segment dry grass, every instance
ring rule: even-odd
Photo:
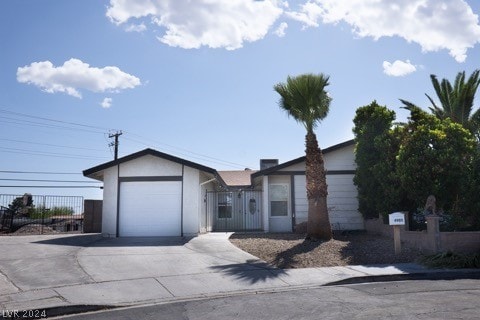
[[[387,238],[362,232],[353,232],[345,235],[335,235],[333,240],[325,242],[318,242],[304,241],[305,235],[288,233],[280,234],[244,234],[234,233],[230,239],[232,243],[241,249],[259,258],[280,268],[294,268],[323,267],[366,264],[384,264],[414,262],[423,256],[420,251],[403,246],[401,255],[394,255],[393,239]]]

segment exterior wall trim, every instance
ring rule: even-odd
[[[154,182],[169,181],[182,181],[184,177],[180,176],[134,176],[130,177],[119,177],[119,182]]]
[[[349,175],[354,174],[357,172],[354,170],[327,170],[326,173],[326,175]]]
[[[292,232],[296,231],[295,230],[296,221],[295,202],[295,188],[294,177],[296,177],[292,174],[291,176],[290,174],[290,184],[291,202],[292,221]]]
[[[184,180],[185,170],[185,166],[186,165],[182,164],[182,175],[180,178],[181,184],[182,182],[181,191],[181,231],[181,237],[185,236],[184,235],[184,225],[183,227],[184,221]]]
[[[287,176],[294,175],[306,175],[306,172],[304,171],[275,171],[277,172],[272,172],[265,175],[271,176],[269,175],[289,175]],[[356,171],[354,170],[327,170],[326,173],[326,175],[346,175],[355,174]]]
[[[120,163],[118,163],[117,168],[117,186],[116,205],[116,233],[115,237],[119,238],[119,227],[120,207]]]

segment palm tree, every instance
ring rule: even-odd
[[[440,102],[440,106],[436,104],[432,98],[427,93],[426,95],[432,105],[429,109],[437,118],[442,119],[450,118],[453,121],[460,124],[480,140],[480,108],[472,113],[475,95],[480,84],[480,70],[475,70],[470,77],[466,80],[466,76],[465,71],[457,73],[453,86],[447,79],[443,79],[440,83],[436,75],[431,74],[430,78],[436,94]],[[413,104],[403,100],[400,100],[410,109]]]
[[[274,90],[281,95],[279,106],[298,122],[304,125],[306,129],[306,184],[308,205],[307,239],[313,240],[317,239],[328,240],[332,238],[332,234],[327,205],[327,187],[323,156],[315,134],[313,130],[318,124],[322,120],[327,116],[331,99],[325,89],[329,84],[329,77],[322,74],[305,74],[294,77],[288,77],[286,83],[279,83],[274,86]]]

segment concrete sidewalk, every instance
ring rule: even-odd
[[[138,305],[254,292],[266,292],[335,284],[376,281],[440,278],[480,278],[479,270],[430,270],[415,264],[331,267],[326,268],[290,269],[285,270],[274,268],[233,246],[228,240],[229,233],[211,233],[191,239],[129,238],[103,239],[97,235],[6,237],[0,238],[0,309],[5,310],[24,310],[45,309],[50,310],[50,315],[106,307]]]

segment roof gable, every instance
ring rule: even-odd
[[[306,160],[306,156],[302,156],[302,157],[297,158],[284,163],[280,164],[279,165],[262,170],[256,172],[251,175],[252,180],[253,179],[264,175],[267,175],[282,169],[305,161]],[[353,139],[324,149],[323,148],[322,152],[324,155],[334,151],[345,147],[350,146],[355,144],[355,141]]]
[[[116,160],[110,161],[88,169],[84,170],[83,173],[84,176],[89,176],[95,173],[120,164],[148,155],[154,156],[187,166],[192,168],[219,176],[216,170],[212,168],[205,166],[180,158],[159,151],[152,149],[148,148],[141,151],[119,158]]]

